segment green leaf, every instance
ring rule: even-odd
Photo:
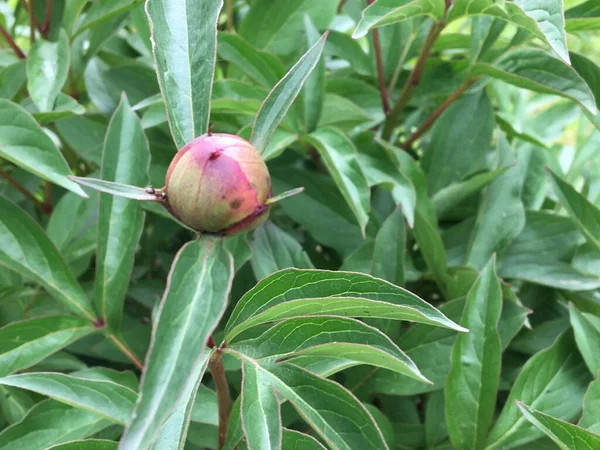
[[[137,395],[135,391],[112,381],[87,379],[74,376],[56,373],[27,373],[0,378],[0,384],[24,389],[48,396],[57,400],[98,414],[118,423],[126,424],[131,414]]]
[[[49,447],[48,450],[117,450],[118,446],[117,442],[108,440],[100,439],[90,439],[86,440],[72,441],[64,444],[60,444],[55,446]]]
[[[65,160],[50,138],[44,132],[31,116],[20,106],[7,100],[0,99],[0,156],[22,168],[44,179],[52,182],[86,198],[86,195],[78,185],[66,178],[71,172]]]
[[[26,61],[20,60],[5,67],[0,70],[0,98],[5,98],[11,100],[18,92],[24,84],[27,79],[26,68]]]
[[[288,319],[280,322],[256,338],[230,344],[230,348],[256,360],[277,358],[278,361],[303,356],[315,356],[347,360],[348,365],[366,364],[387,369],[410,377],[426,383],[430,382],[419,371],[417,367],[387,336],[377,329],[354,319],[338,317],[318,317],[311,317]]]
[[[266,377],[259,371],[256,365],[244,360],[242,364],[242,372],[243,376],[241,398],[241,419],[247,446],[249,450],[265,450],[280,449],[282,444],[282,425],[278,399],[273,388]]]
[[[65,31],[61,30],[59,38],[56,42],[47,41],[43,39],[39,39],[32,45],[27,58],[27,75],[28,83],[27,87],[31,98],[40,112],[47,112],[53,110],[57,97],[61,90],[67,79],[70,63],[70,58],[69,39]]]
[[[325,450],[325,447],[321,443],[311,436],[301,433],[295,430],[285,428],[283,429],[282,446],[282,450]]]
[[[166,106],[172,135],[176,145],[180,148],[209,129],[210,104],[216,57],[217,37],[217,20],[224,1],[220,0],[190,4],[176,0],[147,0],[146,9],[151,24],[153,49],[157,74]]]
[[[345,199],[356,217],[364,236],[367,223],[369,219],[368,215],[370,203],[370,192],[369,187],[357,159],[358,153],[352,142],[338,129],[331,127],[319,129],[305,138],[308,143],[316,148]]]
[[[308,77],[319,62],[325,43],[327,36],[326,32],[298,61],[278,83],[273,88],[269,93],[255,118],[252,133],[250,141],[259,152],[264,152],[274,132],[286,114]]]
[[[156,195],[148,192],[147,188],[143,188],[99,179],[83,177],[69,176],[69,179],[79,184],[93,189],[105,193],[120,197],[142,201],[159,201]]]
[[[575,222],[590,244],[594,246],[597,250],[600,250],[600,210],[583,196],[575,190],[575,188],[552,172],[548,171],[562,206],[566,209],[569,215]]]
[[[110,195],[100,195],[95,286],[95,298],[96,306],[107,327],[116,331],[120,330],[124,301],[134,261],[135,251],[142,233],[145,214],[137,202]],[[148,171],[150,163],[150,154],[149,147],[138,117],[131,109],[124,95],[121,103],[113,115],[108,128],[104,148],[101,173],[102,179],[125,184],[144,185],[148,183]]]
[[[4,429],[0,434],[0,448],[5,449],[17,448],[30,449],[45,449],[52,446],[78,439],[83,439],[92,435],[111,425],[111,421],[90,411],[73,407],[64,403],[49,399],[36,404],[27,414],[22,421]]]
[[[565,21],[566,19],[565,27],[568,32],[591,31],[600,29],[600,6],[596,0],[589,0],[565,11]]]
[[[306,78],[304,85],[301,91],[303,118],[303,123],[305,128],[308,133],[312,132],[317,128],[322,112],[325,93],[325,61],[322,55],[313,72]],[[304,22],[306,45],[306,51],[319,40],[319,36],[318,31],[309,16],[305,16]]]
[[[4,197],[0,196],[0,210],[4,212],[0,217],[0,265],[12,270],[40,284],[55,298],[78,315],[94,321],[96,316],[88,298],[54,245],[36,222],[21,209]]]
[[[591,432],[572,424],[535,410],[518,401],[517,405],[526,419],[542,431],[556,443],[561,450],[593,450],[600,447],[600,435]]]
[[[87,320],[71,316],[45,316],[11,323],[0,329],[0,376],[5,376],[29,367],[39,362],[78,339],[83,337],[95,331],[94,326]]]
[[[34,400],[32,399],[31,394],[23,390],[6,386],[0,386],[0,404],[3,416],[10,424],[21,421],[26,414],[35,404]]]
[[[396,0],[378,0],[367,7],[363,12],[356,29],[353,34],[353,38],[357,39],[366,35],[370,29],[392,24],[407,20],[421,16],[427,16],[436,21],[442,18],[446,9],[444,0],[411,0],[400,2]]]
[[[575,305],[569,304],[570,319],[574,332],[577,346],[591,373],[595,377],[600,376],[600,318],[592,314],[579,311]]]
[[[406,229],[402,207],[400,206],[395,209],[386,219],[382,225],[375,239],[375,243],[372,260],[371,270],[371,274],[376,277],[384,279],[396,285],[401,286],[404,284],[404,270],[406,246]]]
[[[100,25],[128,11],[137,5],[141,3],[142,0],[96,0],[91,7],[87,10],[84,18],[77,29],[75,36],[80,34],[87,29]]]
[[[279,270],[292,267],[304,269],[310,269],[314,267],[308,256],[300,244],[290,235],[283,231],[271,222],[267,222],[254,232],[254,238],[252,244],[252,253],[251,260],[252,268],[257,279],[261,279]]]
[[[581,358],[577,352],[572,334],[568,332],[558,338],[550,348],[541,351],[528,360],[516,379],[503,409],[488,437],[488,449],[499,449],[512,448],[529,443],[543,436],[542,432],[538,430],[524,418],[515,402],[519,400],[538,410],[556,417],[562,420],[571,420],[577,416],[580,411],[584,393],[590,377]]]
[[[600,379],[597,379],[590,383],[584,398],[583,405],[583,414],[578,424],[581,427],[583,427],[597,434],[600,434]]]
[[[185,399],[182,394],[189,391],[189,385],[198,382],[195,370],[204,357],[206,342],[219,321],[225,309],[233,277],[233,259],[220,240],[200,239],[186,244],[178,253],[170,271],[167,289],[159,307],[153,330],[152,341],[147,355],[140,393],[140,399],[137,403],[133,418],[121,440],[123,448],[148,448],[156,438],[161,427]]]
[[[467,259],[467,264],[477,269],[482,268],[494,253],[504,250],[518,236],[525,225],[525,212],[521,197],[522,177],[518,166],[514,166],[489,185],[483,196],[468,248]],[[502,167],[516,162],[513,152],[504,136],[500,136],[497,146],[498,158],[498,166]]]
[[[452,350],[452,366],[445,385],[445,416],[451,441],[456,448],[483,448],[494,415],[497,392],[500,376],[501,354],[501,344],[498,326],[502,309],[502,295],[500,282],[495,273],[495,258],[492,258],[484,268],[468,294],[461,324],[471,332],[458,335]]]
[[[443,289],[444,279],[447,268],[447,255],[437,223],[430,223],[420,210],[415,210],[415,222],[413,230],[414,237],[420,249],[428,269],[433,275],[439,286]]]
[[[374,317],[407,320],[450,328],[454,330],[463,331],[466,330],[448,319],[439,311],[412,293],[379,279],[363,274],[347,272],[333,272],[313,270],[285,269],[262,280],[242,297],[233,310],[226,327],[226,338],[228,342],[243,331],[260,324],[302,315],[329,314],[356,317]]]
[[[572,67],[540,50],[532,48],[520,48],[505,53],[493,63],[477,63],[472,70],[474,74],[486,75],[513,85],[539,93],[556,95],[573,100],[580,105],[592,115],[596,115],[598,111],[594,97],[590,89],[582,78]]]

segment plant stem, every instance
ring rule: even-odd
[[[477,77],[473,79],[469,79],[462,84],[431,114],[419,128],[406,142],[402,144],[401,148],[405,150],[411,148],[412,144],[424,134],[433,124],[441,114],[471,86],[477,81]]]
[[[32,45],[35,41],[35,34],[36,22],[34,10],[33,0],[29,0],[27,3],[27,7],[29,12],[30,32],[30,41]]]
[[[44,23],[41,29],[41,32],[44,38],[47,38],[49,34],[50,30],[51,17],[52,7],[53,0],[46,0],[46,4],[45,17]]]
[[[215,353],[209,364],[209,369],[215,384],[218,403],[219,419],[218,434],[219,438],[219,449],[223,448],[226,441],[229,418],[231,406],[229,388],[222,360],[222,348],[218,348]]]
[[[6,41],[8,44],[13,50],[19,59],[25,59],[26,57],[22,50],[20,48],[16,43],[12,37],[4,27],[0,24],[0,33]]]
[[[338,6],[337,11],[338,14],[342,12],[342,10],[345,5],[347,0],[341,0]]]
[[[372,32],[374,52],[375,52],[376,62],[381,99],[384,113],[387,117],[390,111],[389,99],[386,86],[384,69],[383,65],[380,41],[379,34],[377,29],[373,29]],[[367,0],[367,5],[371,5],[375,0]]]
[[[48,181],[45,182],[44,191],[44,200],[43,205],[45,210],[47,214],[51,213],[53,209],[52,188],[52,184]]]
[[[144,366],[143,364],[128,347],[125,342],[118,337],[114,334],[107,330],[105,330],[106,335],[115,345],[139,370],[143,370]]]
[[[440,21],[432,24],[427,37],[424,43],[414,68],[408,78],[403,87],[398,100],[391,111],[384,125],[382,136],[385,140],[389,140],[400,118],[402,112],[408,103],[415,89],[420,83],[425,64],[431,52],[432,47],[439,36],[445,25],[444,21]]]
[[[226,4],[227,26],[227,31],[229,32],[233,32],[234,30],[234,18],[233,13],[234,15],[233,4],[233,0],[226,0]]]
[[[9,173],[4,171],[5,170],[0,169],[0,177],[4,178],[5,180],[21,193],[25,197],[38,209],[44,214],[45,210],[43,203],[36,198],[30,191],[17,180],[10,175]]]

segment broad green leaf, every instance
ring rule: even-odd
[[[516,25],[547,43],[565,62],[569,63],[569,58],[566,41],[564,10],[563,0],[517,0],[510,2],[491,0],[456,0],[449,12],[448,22],[450,22],[465,16],[482,15],[488,15],[499,18]]]
[[[375,239],[374,251],[373,252],[371,274],[376,277],[384,279],[396,285],[401,286],[404,284],[404,270],[406,246],[406,229],[402,207],[400,206],[395,209],[386,219],[382,225]]]
[[[0,449],[6,450],[18,448],[29,449],[45,449],[54,445],[88,437],[111,425],[111,421],[86,409],[80,409],[51,399],[36,404],[27,414],[22,421],[4,429],[0,434]]]
[[[519,408],[526,419],[542,431],[556,443],[561,450],[593,450],[600,447],[600,435],[591,432],[585,429],[535,410],[520,402],[516,402]]]
[[[137,395],[135,391],[112,381],[100,380],[95,380],[57,373],[27,373],[0,378],[0,384],[24,389],[48,396],[57,400],[89,411],[121,424],[126,424],[129,420]]]
[[[432,199],[437,217],[442,218],[456,206],[466,199],[491,183],[504,174],[508,170],[513,166],[506,166],[490,171],[476,174],[461,181],[452,184],[442,189],[435,194]]]
[[[26,68],[26,61],[20,60],[5,67],[0,70],[0,98],[3,98],[11,100],[18,92],[25,83],[27,79]]]
[[[587,429],[597,434],[600,434],[600,380],[596,379],[591,383],[589,385],[583,401],[583,414],[578,424],[578,425]]]
[[[79,186],[66,178],[70,174],[70,170],[64,158],[50,138],[44,132],[32,117],[20,106],[7,100],[0,99],[0,156],[22,168],[38,176],[84,197],[86,196]]]
[[[577,191],[568,183],[554,173],[549,171],[550,176],[562,205],[567,211],[569,215],[575,222],[590,244],[594,246],[596,249],[600,250],[600,210],[593,204]]]
[[[67,79],[70,63],[70,58],[69,39],[64,29],[60,34],[59,39],[55,42],[47,41],[43,39],[39,39],[32,45],[27,58],[27,65],[28,91],[33,101],[40,112],[47,112],[53,110],[57,97],[61,90]]]
[[[179,252],[172,266],[166,291],[160,305],[153,330],[152,342],[147,354],[140,395],[133,418],[121,440],[123,448],[148,448],[157,437],[161,427],[182,403],[188,400],[182,397],[197,381],[196,369],[204,357],[206,343],[220,319],[225,309],[233,277],[233,259],[220,241],[205,238],[188,243]]]
[[[48,450],[117,450],[118,446],[118,442],[108,440],[100,439],[89,439],[85,440],[73,441],[67,443],[61,444],[54,446],[48,448]]]
[[[505,53],[493,63],[477,63],[472,70],[474,74],[486,75],[513,85],[539,93],[556,95],[570,99],[576,102],[591,114],[596,115],[598,111],[592,92],[580,75],[570,66],[564,62],[549,55],[542,50],[531,48],[519,48]]]
[[[303,269],[310,269],[314,267],[308,256],[298,241],[272,223],[268,222],[255,231],[252,243],[252,253],[251,260],[252,268],[257,279],[261,279],[279,270],[293,267]]]
[[[94,327],[88,320],[70,316],[48,316],[13,322],[0,329],[0,376],[5,376],[29,367],[41,361],[48,356],[75,341],[95,331]]]
[[[256,365],[244,360],[242,364],[241,418],[247,446],[249,450],[274,450],[281,449],[282,443],[282,431],[281,416],[278,399],[273,388],[266,377],[259,371]]]
[[[421,16],[427,16],[431,18],[435,21],[441,19],[445,11],[445,0],[411,0],[399,2],[398,0],[379,0],[370,4],[362,13],[361,18],[352,36],[356,39],[365,36],[369,30],[375,28],[400,22],[406,20]]]
[[[264,152],[274,132],[282,120],[302,88],[305,81],[319,62],[325,43],[327,32],[298,60],[298,61],[278,83],[274,86],[263,103],[255,119],[250,141],[259,152]]]
[[[0,265],[15,271],[40,284],[55,298],[68,308],[80,316],[95,320],[95,314],[89,300],[73,274],[54,245],[36,222],[21,209],[4,197],[0,196],[0,210],[4,213],[0,214]]]
[[[600,29],[600,4],[595,0],[588,0],[570,9],[565,12],[565,27],[568,32],[591,31]]]
[[[34,104],[27,101],[23,101],[22,104],[28,111],[32,113],[33,117],[42,125],[54,122],[61,119],[71,117],[75,115],[81,115],[85,113],[85,107],[77,102],[74,98],[62,93],[59,93],[52,111],[46,112],[39,112]]]
[[[575,305],[570,304],[569,308],[571,324],[573,328],[577,346],[590,371],[594,377],[600,376],[600,318],[592,314],[579,311]]]
[[[505,249],[518,236],[525,225],[525,212],[521,197],[522,177],[518,166],[514,166],[489,185],[483,196],[469,244],[467,256],[467,264],[479,270],[483,267],[492,255]],[[500,136],[497,146],[498,158],[498,166],[502,167],[516,162],[513,152],[504,136]]]
[[[501,344],[498,326],[502,308],[502,295],[500,282],[495,273],[495,258],[492,258],[484,268],[468,294],[461,324],[471,332],[458,335],[452,350],[452,366],[445,385],[445,416],[451,441],[456,448],[467,448],[474,449],[483,448],[494,415],[497,392],[500,378],[501,352]]]
[[[145,201],[158,201],[156,194],[149,193],[147,189],[100,179],[71,176],[68,178],[81,185],[88,187],[101,192],[124,198]]]
[[[375,317],[414,321],[464,331],[466,330],[451,321],[436,309],[410,292],[379,279],[363,274],[347,272],[333,272],[314,270],[287,269],[278,272],[262,280],[242,297],[235,307],[226,326],[226,340],[229,341],[243,331],[255,325],[303,315],[319,315],[328,314],[355,317]]]
[[[331,30],[327,40],[326,53],[347,61],[350,65],[350,68],[363,76],[371,76],[372,72],[371,61],[369,57],[365,52],[358,41],[349,36],[348,34],[333,30]],[[381,109],[380,101],[378,105]]]
[[[96,0],[90,8],[86,12],[85,16],[76,31],[75,36],[90,28],[95,27],[112,19],[123,14],[142,2],[142,0]]]
[[[147,0],[146,9],[151,24],[153,49],[157,74],[166,106],[172,135],[179,149],[194,138],[206,132],[209,125],[211,93],[215,66],[217,41],[217,23],[223,0],[218,0],[193,4],[176,0]]]
[[[30,393],[21,389],[5,386],[0,386],[0,408],[5,419],[11,424],[21,421],[26,414],[35,404]]]
[[[384,368],[405,375],[423,382],[428,382],[416,366],[387,336],[377,329],[354,319],[338,317],[318,317],[311,317],[288,319],[280,322],[256,338],[230,344],[230,348],[256,360],[277,358],[278,361],[303,356],[317,356],[347,360],[349,365],[366,364]]]
[[[328,127],[319,129],[305,138],[319,153],[346,201],[352,210],[364,235],[366,226],[369,219],[368,215],[370,200],[370,192],[369,187],[357,159],[358,153],[352,142],[342,132],[335,128]]]
[[[145,215],[139,203],[126,199],[110,195],[100,195],[97,241],[97,251],[95,283],[95,300],[96,306],[107,327],[113,330],[120,330],[123,311],[123,305],[134,261],[135,251],[142,233]],[[113,116],[107,132],[103,155],[101,174],[102,179],[124,184],[143,185],[148,184],[148,171],[150,163],[150,154],[148,142],[143,132],[139,118],[131,109],[125,95]]]
[[[568,332],[558,338],[550,348],[541,351],[529,359],[519,374],[511,390],[506,403],[488,437],[488,449],[505,449],[512,448],[529,443],[543,436],[542,432],[538,430],[524,418],[515,402],[518,400],[529,405],[537,410],[546,413],[562,420],[571,420],[577,416],[581,409],[582,399],[590,377],[581,358],[576,350],[575,344],[572,334]]]
[[[436,122],[432,129],[431,136],[431,141],[423,159],[423,168],[427,175],[427,184],[428,192],[434,195],[442,189],[462,180],[467,176],[486,168],[486,154],[489,148],[494,128],[494,118],[493,107],[484,89],[481,91],[465,96],[452,104]],[[461,157],[457,158],[458,153]]]
[[[105,123],[79,116],[59,120],[54,124],[58,133],[65,143],[70,147],[82,158],[86,161],[92,162],[101,166],[102,152],[104,139],[107,127]]]
[[[282,450],[325,450],[325,447],[321,443],[311,436],[299,432],[295,430],[285,428],[283,429],[282,444]]]

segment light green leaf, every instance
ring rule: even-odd
[[[565,11],[565,19],[566,21],[565,26],[567,31],[570,32],[591,31],[600,29],[600,4],[595,0],[589,0]]]
[[[594,97],[586,83],[575,70],[564,62],[549,55],[542,50],[531,48],[520,48],[505,53],[493,63],[477,63],[473,68],[473,74],[486,75],[518,87],[545,94],[557,95],[575,101],[591,114],[596,115],[598,111]]]
[[[243,376],[241,398],[241,419],[247,446],[249,450],[274,450],[281,449],[282,441],[282,431],[281,416],[278,400],[274,390],[269,381],[258,369],[256,365],[244,360],[242,364],[242,372]]]
[[[40,284],[55,298],[75,313],[94,322],[96,315],[86,295],[73,274],[54,245],[36,222],[21,209],[4,197],[0,196],[0,210],[4,213],[0,214],[0,265],[12,270]]]
[[[20,60],[5,67],[0,70],[0,98],[12,99],[18,92],[25,83],[27,79],[26,68],[26,61]]]
[[[53,110],[58,95],[67,79],[70,63],[70,58],[69,39],[65,31],[61,30],[59,38],[56,42],[47,41],[43,39],[39,39],[32,45],[27,58],[27,65],[28,91],[33,101],[40,112],[47,112]]]
[[[369,219],[368,215],[370,203],[370,192],[369,187],[357,159],[358,153],[351,140],[336,128],[328,127],[319,129],[305,138],[318,152],[356,218],[364,235],[366,226]]]
[[[587,391],[584,397],[583,406],[583,414],[578,424],[581,427],[583,427],[597,434],[600,434],[600,379],[597,379],[589,384]]]
[[[558,338],[551,347],[541,351],[529,359],[519,374],[511,390],[506,403],[488,437],[488,449],[505,449],[517,447],[533,441],[543,436],[542,432],[538,430],[523,417],[516,403],[519,400],[538,410],[556,417],[562,420],[573,420],[580,412],[584,393],[590,377],[581,358],[576,350],[574,339],[571,333],[567,332]]]
[[[167,109],[167,113],[173,139],[179,149],[196,137],[206,132],[209,124],[211,96],[215,65],[217,41],[217,21],[223,2],[219,0],[191,4],[177,0],[147,0],[146,9],[151,25],[153,50],[155,58],[156,70]]]
[[[123,304],[133,266],[135,251],[142,233],[145,215],[139,203],[126,199],[110,195],[100,195],[97,243],[97,251],[95,285],[95,298],[96,306],[107,327],[116,331],[120,330],[123,311]],[[143,132],[139,118],[131,109],[124,95],[120,104],[112,117],[108,128],[104,147],[101,174],[102,179],[125,184],[144,185],[148,184],[148,171],[150,163],[150,154],[148,142]]]
[[[321,443],[311,436],[301,433],[295,430],[283,428],[282,450],[325,450],[325,447]]]
[[[98,414],[118,423],[127,424],[138,394],[134,391],[113,381],[95,380],[57,373],[28,373],[0,378],[0,384],[24,389],[48,396],[57,400]]]
[[[600,448],[600,435],[591,432],[572,424],[535,410],[520,402],[516,403],[526,419],[542,431],[556,443],[561,450],[592,450]]]
[[[571,324],[573,328],[577,345],[578,348],[590,371],[594,377],[600,376],[600,318],[592,314],[582,312],[574,305],[570,303],[569,308]]]
[[[0,386],[0,406],[3,416],[9,424],[21,421],[26,414],[35,404],[35,403],[30,393],[21,389],[5,386]]]
[[[406,246],[406,229],[402,207],[398,206],[386,219],[382,225],[375,239],[371,268],[371,274],[376,277],[384,279],[396,285],[401,286],[404,284],[404,270]]]
[[[129,185],[99,179],[83,177],[69,176],[69,179],[79,184],[93,189],[102,192],[120,197],[142,201],[158,201],[158,198],[155,194],[149,193],[147,189]]]
[[[94,327],[88,320],[70,316],[46,316],[37,318],[14,322],[0,329],[0,376],[5,376],[29,367],[37,363],[73,342],[95,331]]]
[[[48,448],[48,450],[117,450],[118,446],[118,442],[108,440],[100,439],[89,439],[85,440],[73,441],[67,443],[61,444],[54,446]]]
[[[44,179],[52,182],[86,198],[86,195],[82,189],[73,182],[66,178],[71,172],[64,158],[52,141],[44,132],[28,112],[20,106],[7,100],[0,99],[0,156],[30,172]]]
[[[305,128],[308,133],[313,132],[318,126],[322,111],[325,94],[325,61],[322,55],[313,72],[307,77],[301,91],[303,118],[303,123]],[[305,37],[307,50],[318,41],[319,37],[318,30],[307,14],[304,19]]]
[[[319,62],[325,43],[327,32],[298,60],[298,61],[278,83],[272,89],[263,103],[255,119],[250,141],[258,151],[262,153],[266,148],[274,132],[286,114],[302,87],[307,78]]]
[[[363,274],[347,272],[333,272],[313,270],[285,269],[262,280],[239,300],[230,317],[226,327],[226,341],[230,341],[241,332],[256,325],[303,315],[319,315],[328,314],[355,317],[374,317],[407,320],[445,327],[460,331],[464,329],[448,319],[439,311],[412,293],[385,281]]]
[[[458,335],[452,350],[452,366],[445,385],[445,413],[450,439],[455,447],[475,449],[483,448],[494,415],[497,392],[500,378],[500,370],[502,350],[498,326],[502,309],[502,295],[500,282],[495,272],[495,257],[493,257],[483,269],[467,296],[465,308],[461,322],[462,327],[469,328],[470,332]]]
[[[87,10],[84,18],[81,22],[75,33],[75,37],[89,28],[97,26],[123,14],[142,2],[142,0],[95,0],[92,6]]]
[[[196,370],[206,351],[206,342],[216,326],[225,309],[233,277],[233,259],[223,246],[222,241],[205,238],[188,243],[179,251],[172,266],[166,291],[160,305],[153,330],[152,341],[147,355],[140,393],[133,418],[121,440],[123,448],[148,448],[157,437],[160,429],[177,408],[187,401],[182,394],[191,392],[190,385],[196,385],[198,377]]]
[[[441,19],[445,11],[445,0],[411,0],[399,2],[398,0],[379,0],[370,4],[367,8],[363,10],[361,18],[353,34],[353,38],[357,39],[366,35],[370,29],[380,27],[385,25],[389,25],[421,16],[427,16],[431,18],[435,21]]]

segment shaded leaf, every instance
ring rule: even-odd
[[[573,329],[577,346],[591,373],[595,377],[600,376],[600,318],[592,314],[579,311],[575,305],[571,304],[569,306],[570,319]]]
[[[396,285],[402,286],[404,283],[404,270],[406,246],[406,228],[402,208],[401,206],[395,209],[385,220],[376,236],[372,260],[371,274],[376,277],[384,279]]]

